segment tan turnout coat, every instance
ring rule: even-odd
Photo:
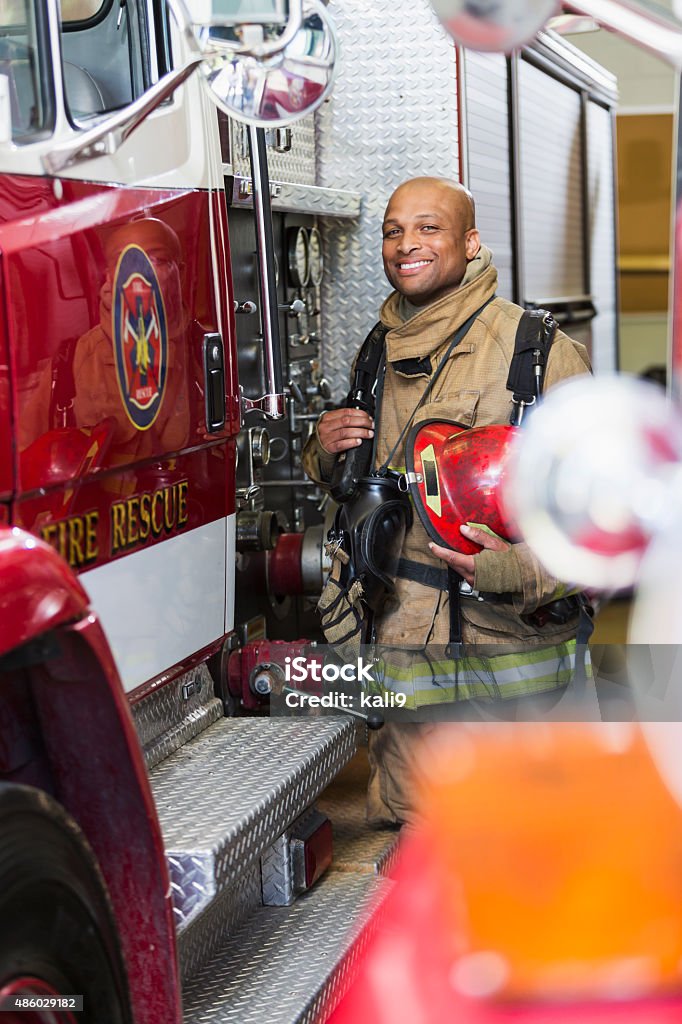
[[[489,251],[482,246],[478,256],[469,265],[461,286],[404,322],[399,313],[400,294],[392,292],[381,308],[381,321],[390,329],[386,337],[387,364],[378,430],[377,466],[384,462],[426,387],[431,372],[407,373],[394,365],[400,360],[429,358],[432,371],[436,369],[457,329],[496,292],[497,276]],[[474,322],[466,336],[454,350],[426,403],[422,406],[413,422],[442,417],[470,427],[509,422],[512,404],[506,384],[518,323],[524,310],[503,298],[493,298]],[[520,618],[565,592],[566,586],[547,574],[524,543],[514,546],[521,569],[523,589],[505,604],[462,600],[464,642],[474,644],[505,643],[519,649],[558,643],[575,635],[576,620],[563,625],[548,624],[540,630]],[[401,578],[397,582],[397,599],[389,604],[377,624],[379,643],[421,646],[427,643],[447,644],[449,632],[448,594]],[[545,376],[545,391],[566,378],[589,372],[587,349],[558,331],[551,349]],[[335,457],[323,451],[316,434],[306,444],[302,462],[307,475],[324,486],[329,480]],[[406,558],[442,569],[444,564],[430,553],[426,531],[415,514],[414,524],[407,534],[402,554]],[[405,467],[403,444],[392,459],[393,467]],[[509,589],[501,584],[497,591]]]

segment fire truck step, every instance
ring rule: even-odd
[[[289,907],[261,907],[243,924],[188,983],[183,992],[184,1024],[306,1024],[325,1019],[344,992],[353,963],[361,954],[375,926],[376,915],[368,922],[369,906],[376,907],[393,883],[367,874],[330,872],[311,890]]]
[[[320,717],[307,719],[222,719],[166,759],[151,772],[150,779],[161,824],[171,878],[176,926],[180,933],[259,859],[260,855],[314,800],[356,751],[356,731],[350,719]]]
[[[401,832],[395,828],[372,828],[367,825],[365,808],[369,769],[366,750],[362,747],[316,801],[316,807],[330,819],[333,827],[334,849],[334,858],[331,869],[339,871],[364,872],[385,875],[389,874],[398,854]]]
[[[184,674],[171,683],[154,690],[132,705],[131,709],[137,732],[143,749],[147,771],[151,770],[162,761],[224,716],[222,701],[213,695],[213,683],[207,666],[201,665]]]

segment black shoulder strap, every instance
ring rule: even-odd
[[[558,325],[549,311],[542,309],[524,310],[516,332],[514,353],[511,360],[506,388],[512,391],[513,410],[510,421],[512,425],[517,426],[521,424],[526,407],[534,405],[542,393],[545,366]]]
[[[355,361],[352,385],[344,403],[347,408],[360,409],[375,418],[375,408],[380,401],[383,373],[384,341],[388,329],[380,321],[372,329],[363,343]],[[378,432],[375,428],[374,439],[364,439],[360,446],[339,453],[336,458],[330,481],[330,492],[335,501],[342,503],[352,498],[359,481],[370,473],[374,463]]]

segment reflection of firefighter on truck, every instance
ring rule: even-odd
[[[182,305],[179,240],[171,228],[157,219],[145,218],[115,230],[105,242],[106,278],[99,297],[99,323],[77,340],[67,363],[50,364],[32,386],[24,407],[22,426],[25,438],[38,438],[44,447],[46,430],[57,427],[58,411],[62,412],[60,426],[89,430],[105,421],[109,428],[108,444],[112,447],[116,463],[125,464],[152,452],[148,433],[137,430],[122,405],[115,367],[113,290],[119,260],[124,250],[131,246],[142,248],[153,267],[163,299],[163,331],[161,330],[153,291],[147,286],[152,299],[145,314],[145,297],[141,294],[126,295],[124,289],[118,289],[116,299],[127,311],[122,317],[123,353],[129,390],[148,391],[145,400],[150,406],[163,394],[163,382],[160,378],[159,360],[162,335],[167,337],[167,357],[161,372],[169,377],[168,391],[164,395],[161,417],[163,445],[167,451],[178,451],[188,443],[189,410],[183,388],[185,373],[183,366],[192,353],[189,315]]]

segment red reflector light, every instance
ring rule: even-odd
[[[291,839],[292,855],[296,888],[300,891],[309,889],[324,873],[331,864],[333,857],[333,837],[331,821],[318,812],[317,811],[297,828]]]

